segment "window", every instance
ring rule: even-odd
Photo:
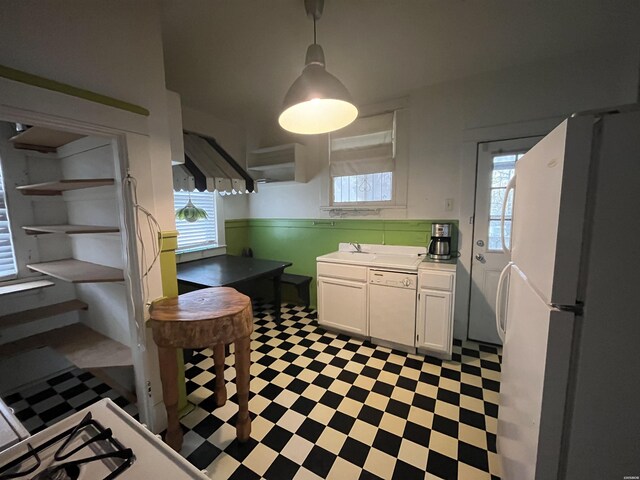
[[[333,205],[366,204],[377,204],[392,203],[395,197],[394,181],[395,161],[395,112],[360,118],[345,128],[331,134],[330,149],[331,200]]]
[[[176,219],[176,228],[179,233],[178,238],[178,251],[197,250],[215,246],[218,244],[216,209],[216,194],[212,192],[174,192],[174,204],[176,211],[186,205],[190,199],[195,206],[207,212],[207,219],[202,219],[192,222]]]
[[[504,194],[508,183],[514,174],[516,161],[520,159],[525,153],[500,154],[493,157],[493,165],[491,179],[489,216],[488,231],[488,251],[502,251],[502,245],[500,227]],[[513,205],[513,195],[510,195],[507,201],[507,206],[505,210],[505,244],[510,245],[512,209]]]
[[[11,232],[10,228],[4,188],[4,179],[2,173],[1,164],[0,167],[0,281],[12,279],[16,277],[17,272],[14,249],[12,243]]]

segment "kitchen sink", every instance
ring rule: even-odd
[[[322,259],[329,261],[345,261],[345,263],[368,264],[375,260],[378,254],[366,252],[344,251],[336,251],[322,256]]]
[[[416,270],[421,261],[426,249],[423,247],[405,247],[362,244],[363,252],[356,252],[351,245],[346,243],[341,243],[338,251],[317,257],[318,262],[338,263],[364,266],[377,268],[391,268],[405,270]]]

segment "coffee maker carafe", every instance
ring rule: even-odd
[[[439,223],[432,224],[431,239],[428,248],[428,253],[430,259],[437,260],[447,260],[451,258],[451,224]]]

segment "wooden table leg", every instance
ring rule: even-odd
[[[237,437],[240,442],[246,442],[249,438],[251,430],[251,421],[248,409],[250,374],[250,337],[248,336],[235,340],[235,347],[236,386],[238,398],[239,410],[236,425],[236,433]]]
[[[161,380],[163,396],[167,414],[167,431],[165,437],[165,441],[170,447],[179,452],[181,448],[183,440],[183,435],[178,416],[178,376],[177,353],[176,347],[158,347]]]
[[[273,277],[274,301],[275,317],[276,323],[280,323],[281,319],[281,279],[282,271]]]
[[[213,351],[215,375],[215,392],[214,390],[216,404],[219,408],[226,403],[227,397],[224,375],[225,353],[225,344],[221,342],[213,346]]]

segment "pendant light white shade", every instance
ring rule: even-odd
[[[326,71],[323,49],[315,42],[307,48],[305,67],[302,73],[294,82],[285,96],[283,104],[283,110],[279,117],[279,123],[282,128],[293,133],[302,134],[319,134],[331,132],[342,128],[353,122],[358,117],[358,112],[347,89],[337,78]]]
[[[337,78],[330,74],[320,65],[313,64],[307,66],[300,77],[296,80],[285,97],[284,109],[279,118],[279,123],[284,129],[294,133],[303,134],[317,134],[331,132],[347,126],[357,118],[358,112],[357,108],[352,104],[348,91]]]

